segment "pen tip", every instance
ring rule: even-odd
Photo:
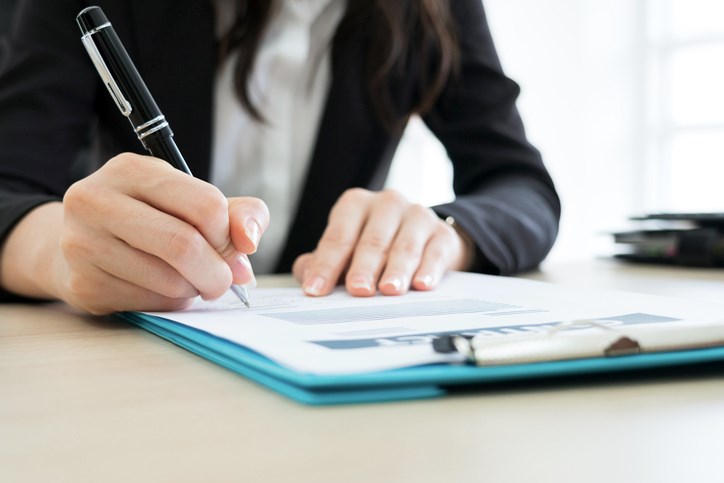
[[[247,308],[250,308],[250,302],[247,290],[243,286],[239,285],[232,285],[231,288],[232,291]]]

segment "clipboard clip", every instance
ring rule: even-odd
[[[473,336],[461,334],[446,335],[432,341],[432,347],[436,352],[446,354],[460,354],[465,362],[472,365],[484,366],[523,363],[529,363],[595,357],[617,357],[638,354],[642,352],[641,346],[637,340],[622,334],[608,326],[592,319],[582,319],[562,322],[543,332],[499,336],[479,335]],[[604,330],[573,335],[568,329],[588,329],[595,328]]]

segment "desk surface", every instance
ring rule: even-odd
[[[724,371],[631,380],[601,380],[549,385],[501,387],[434,400],[318,408],[302,406],[135,327],[97,317],[79,315],[61,304],[41,307],[14,305],[0,306],[0,481],[97,481],[394,482],[629,481],[724,481],[724,467],[719,463],[724,435]],[[602,260],[547,267],[526,277],[560,283],[720,300],[724,293],[724,271],[635,266]],[[286,281],[270,278],[260,282],[275,285]]]

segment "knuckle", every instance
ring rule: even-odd
[[[97,250],[94,250],[92,243],[92,239],[85,237],[66,233],[61,236],[58,243],[58,246],[62,255],[70,265],[74,265],[91,262],[95,257]]]
[[[425,257],[426,261],[435,264],[439,264],[443,262],[446,258],[446,254],[441,247],[429,247],[425,252]]]
[[[340,202],[345,203],[356,203],[368,197],[370,193],[368,190],[357,187],[346,189],[340,197]]]
[[[147,164],[147,161],[143,160],[140,155],[128,152],[124,152],[113,157],[106,162],[103,167],[105,171],[115,172],[120,170],[123,173],[132,172],[142,167],[141,163]]]
[[[397,206],[403,206],[409,203],[406,198],[403,194],[396,190],[390,189],[386,189],[379,193],[380,201],[386,205]]]
[[[391,251],[393,256],[403,256],[409,258],[419,258],[421,255],[421,248],[419,244],[413,239],[408,237],[397,240],[394,244]]]
[[[354,238],[345,230],[339,227],[333,227],[329,226],[325,231],[321,242],[322,244],[336,248],[350,248],[354,243]]]
[[[119,169],[125,169],[125,165],[127,165],[130,157],[127,153],[121,153],[109,159],[104,163],[103,168],[106,171],[113,171]]]
[[[365,190],[358,188],[350,188],[343,192],[329,212],[328,221],[330,221],[339,216],[343,215],[350,207],[357,206],[361,203],[364,195],[362,194]]]
[[[88,301],[94,301],[98,299],[95,295],[94,290],[95,284],[89,282],[87,278],[82,273],[75,271],[71,271],[67,277],[65,285],[65,290],[67,294],[66,298],[75,305],[85,310],[97,314],[98,306]]]
[[[309,269],[311,273],[322,274],[322,275],[336,272],[337,268],[330,260],[318,258],[310,265]]]
[[[329,212],[328,221],[331,222],[335,220],[344,220],[348,218],[350,214],[366,210],[372,198],[372,192],[362,188],[350,188],[345,191],[338,199]]]
[[[65,234],[60,237],[59,243],[59,247],[62,254],[67,258],[72,256],[80,251],[81,251],[82,244],[80,242],[77,237]]]
[[[429,208],[417,203],[415,203],[410,205],[407,209],[410,215],[416,219],[433,219],[438,218]]]
[[[358,247],[362,249],[367,250],[379,252],[386,252],[388,248],[388,242],[385,238],[378,234],[369,234],[364,236],[359,240]]]
[[[344,191],[332,208],[330,212],[330,219],[332,215],[342,213],[347,211],[352,207],[357,208],[366,204],[373,194],[370,191],[359,187],[351,188]]]
[[[73,206],[75,202],[84,196],[83,191],[83,187],[84,181],[77,181],[69,186],[64,195],[63,200],[64,208],[67,209]]]
[[[167,235],[166,247],[166,252],[172,260],[182,261],[196,256],[201,253],[206,242],[203,236],[196,230],[188,225],[174,230]]]
[[[206,185],[207,189],[195,200],[197,213],[198,217],[203,221],[215,222],[220,218],[228,218],[228,200],[219,189],[211,185]]]
[[[163,295],[172,299],[181,299],[195,296],[195,292],[190,285],[184,278],[173,272],[168,274],[163,282],[163,289],[161,292]]]
[[[93,183],[88,180],[81,180],[71,185],[67,190],[63,198],[63,205],[65,210],[71,213],[82,213],[97,200],[101,198],[100,189]]]

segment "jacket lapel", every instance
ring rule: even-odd
[[[130,12],[136,29],[133,33],[138,54],[137,68],[173,130],[175,140],[195,176],[202,179],[208,179],[211,147],[213,90],[213,83],[216,58],[216,47],[214,33],[214,18],[211,2],[202,0],[176,0],[172,2],[161,0],[130,0]]]

